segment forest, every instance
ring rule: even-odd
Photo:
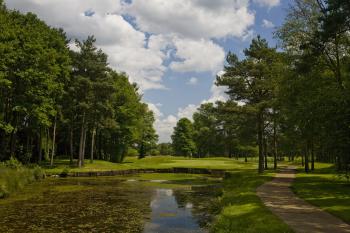
[[[129,82],[127,74],[116,71],[109,67],[107,55],[95,46],[96,39],[92,35],[83,41],[75,41],[75,50],[69,49],[69,42],[63,30],[50,27],[31,13],[23,14],[17,11],[8,10],[1,2],[0,15],[0,42],[0,144],[0,160],[7,160],[12,157],[24,163],[40,163],[48,160],[52,166],[56,156],[68,156],[72,164],[75,159],[79,167],[83,166],[86,158],[92,162],[95,158],[115,162],[122,162],[124,158],[131,150],[142,158],[156,146],[157,136],[153,127],[154,119],[153,112],[149,110],[147,104],[142,102],[142,97],[136,84]]]
[[[224,49],[216,39],[231,41],[227,38],[180,38],[172,34],[170,24],[166,24],[171,34],[160,35],[156,52],[162,67],[151,72],[172,76],[165,66],[176,69],[180,77],[189,71],[181,52],[172,50],[183,40],[186,51],[199,44],[222,50],[223,71],[210,73],[214,86],[225,90],[226,97],[218,101],[201,101],[192,116],[187,118],[182,114],[165,116],[158,108],[163,103],[148,102],[141,84],[132,83],[135,78],[129,69],[129,74],[115,69],[110,51],[98,43],[101,35],[85,35],[77,39],[72,37],[64,22],[61,29],[28,10],[6,7],[12,2],[0,0],[0,232],[48,232],[193,233],[291,233],[296,232],[345,233],[350,231],[350,0],[293,0],[286,10],[285,19],[274,29],[273,40],[254,33],[249,40],[249,45],[239,53]],[[96,16],[92,8],[78,13],[94,0],[88,2],[76,1],[73,11],[89,22],[105,17],[123,22],[125,27],[116,29],[135,31],[142,43],[138,55],[149,62],[142,52],[150,50],[151,33],[144,31],[133,16],[116,12],[113,19],[107,12]],[[201,13],[198,20],[202,20],[203,12],[226,12],[227,1],[198,1],[176,0],[179,8],[190,6]],[[258,0],[251,0],[240,6],[241,1],[232,1],[244,10],[253,11],[252,4],[266,14],[274,9],[268,8],[262,10]],[[37,6],[40,10],[45,11],[41,1],[23,0],[17,7]],[[172,18],[163,12],[170,1],[157,0],[163,20]],[[146,10],[151,1],[119,1],[127,8],[138,2]],[[158,123],[164,123],[162,130],[171,130],[171,141],[165,142]],[[186,19],[179,19],[186,32],[192,32],[192,24]],[[175,36],[170,44],[162,44],[168,35]],[[197,85],[197,77],[192,77],[186,85]],[[64,4],[60,1],[48,1],[44,4]],[[131,63],[141,62],[134,57],[130,55]],[[212,57],[199,54],[200,59],[211,59]],[[196,93],[200,86],[191,86]],[[151,9],[149,13],[156,15],[156,9]],[[184,81],[179,88],[183,94]],[[159,76],[153,78],[159,84]]]
[[[228,53],[223,75],[217,77],[216,85],[227,87],[228,101],[202,104],[193,117],[193,122],[185,118],[179,120],[172,136],[175,154],[202,157],[220,155],[235,157],[259,156],[259,173],[267,169],[268,156],[273,158],[273,168],[277,169],[277,162],[287,156],[290,161],[300,157],[306,172],[315,168],[315,162],[327,162],[336,164],[338,170],[348,173],[350,168],[350,93],[349,89],[350,81],[350,3],[346,1],[329,1],[327,6],[323,1],[299,0],[290,8],[282,26],[276,30],[274,35],[279,42],[280,47],[270,47],[267,41],[259,36],[253,39],[250,46],[244,50],[244,58],[240,59],[233,53]]]

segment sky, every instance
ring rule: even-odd
[[[244,48],[248,47],[252,39],[258,35],[268,40],[271,46],[276,46],[276,41],[273,37],[273,33],[284,20],[288,6],[292,0],[4,0],[9,9],[16,9],[22,12],[32,12],[51,26],[63,28],[70,39],[84,40],[90,35],[94,35],[97,40],[96,45],[108,55],[110,66],[118,71],[127,72],[131,81],[137,83],[143,96],[143,100],[154,113],[156,118],[155,127],[159,135],[159,142],[168,142],[178,119],[184,117],[191,118],[193,113],[203,103],[227,99],[225,88],[215,86],[216,76],[222,74],[226,55],[230,51],[242,58]],[[74,49],[73,41],[70,46]]]

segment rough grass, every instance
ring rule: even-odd
[[[30,168],[19,166],[14,168],[8,167],[2,164],[0,164],[0,198],[4,198],[9,196],[14,193],[22,189],[26,185],[42,178],[44,175],[43,171],[38,167]]]
[[[350,223],[350,183],[345,179],[337,174],[332,164],[316,163],[315,166],[315,171],[308,174],[305,174],[301,168],[292,187],[294,192],[300,197],[312,204],[318,206],[322,209],[342,219],[348,223]]]
[[[256,194],[256,188],[273,178],[274,173],[267,173],[263,175],[258,175],[255,169],[244,169],[233,173],[232,173],[231,177],[225,179],[223,196],[221,198],[221,202],[222,210],[213,226],[212,232],[219,233],[281,233],[294,232],[284,222],[270,212],[263,204]]]

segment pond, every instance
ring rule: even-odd
[[[208,231],[214,215],[218,213],[218,197],[221,193],[221,179],[207,176],[184,174],[144,174],[139,176],[127,177],[70,178],[49,178],[41,182],[28,186],[21,192],[9,198],[0,201],[0,232],[109,232],[132,233],[183,233],[204,233]]]

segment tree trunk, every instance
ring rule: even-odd
[[[73,143],[73,136],[74,138],[73,129],[71,126],[70,131],[70,164],[73,164],[74,148]]]
[[[91,149],[90,153],[91,151],[90,158],[90,163],[93,163],[94,158],[94,154],[95,138],[96,130],[97,129],[93,128],[91,138]]]
[[[308,173],[309,171],[309,145],[307,145],[307,147],[305,155],[305,172]]]
[[[56,131],[57,119],[55,115],[54,124],[53,132],[52,147],[51,156],[50,165],[53,166],[53,161],[55,154],[55,147]]]
[[[315,160],[314,153],[314,144],[312,139],[311,146],[311,171],[314,171],[314,164]]]
[[[13,129],[11,134],[10,141],[10,157],[14,157],[15,156],[15,152],[16,138],[16,134],[15,129]]]
[[[274,170],[278,169],[277,168],[277,151],[278,153],[277,148],[277,131],[276,120],[274,120],[273,135],[273,148],[274,152],[273,150],[274,160]]]
[[[258,138],[259,156],[258,171],[259,173],[263,173],[264,171],[264,163],[263,146],[263,121],[262,112],[259,112],[258,117],[257,127],[258,129]]]
[[[79,150],[78,163],[78,167],[82,167],[83,165],[83,146],[84,140],[85,124],[85,114],[84,112],[81,126],[80,142],[79,145]]]
[[[87,129],[84,130],[83,141],[82,156],[82,166],[84,166],[85,162],[85,156],[86,142]]]
[[[264,153],[264,167],[266,171],[268,168],[268,164],[267,153],[268,155],[267,150],[267,141],[266,137],[263,137],[263,141],[264,151],[263,149]]]
[[[38,145],[39,155],[38,160],[39,164],[41,163],[42,159],[42,134],[41,127],[39,128]]]
[[[50,135],[49,128],[47,128],[46,133],[46,146],[45,151],[46,149],[45,153],[46,159],[47,161],[50,157],[49,141]]]
[[[100,129],[98,135],[98,153],[99,159],[102,159],[102,133]]]
[[[304,168],[304,155],[301,156],[302,160],[302,165]]]

